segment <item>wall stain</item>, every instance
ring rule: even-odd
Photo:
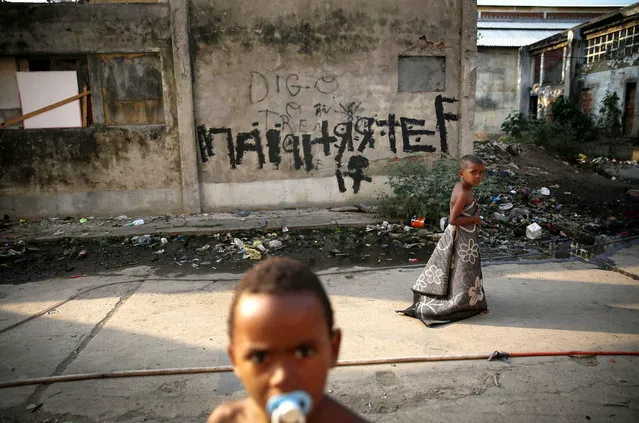
[[[252,27],[230,24],[229,12],[222,12],[203,7],[199,9],[191,4],[191,25],[190,30],[193,54],[197,54],[201,46],[213,46],[225,41],[238,42],[247,50],[253,47],[256,42],[277,47],[288,46],[295,46],[300,54],[309,55],[322,52],[326,54],[339,52],[344,53],[366,52],[375,48],[379,41],[378,36],[362,34],[374,34],[373,28],[376,22],[362,12],[347,14],[341,9],[333,11],[327,16],[318,16],[316,21],[301,20],[294,13],[278,18],[275,22],[267,20],[258,20]],[[386,25],[387,21],[384,17],[382,24]]]
[[[177,152],[176,142],[171,134],[165,134],[163,127],[146,128],[139,130],[132,130],[121,128],[92,128],[26,130],[0,130],[0,193],[8,190],[33,191],[52,191],[59,190],[70,191],[89,188],[118,189],[129,189],[148,185],[146,176],[137,178],[135,173],[139,157],[153,163],[162,163],[154,183],[161,183],[169,187],[173,180],[179,177],[179,156]]]

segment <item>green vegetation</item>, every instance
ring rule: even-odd
[[[501,125],[502,130],[506,132],[512,137],[525,142],[530,142],[543,147],[569,161],[574,161],[582,148],[584,142],[592,141],[597,136],[597,129],[591,117],[582,111],[568,99],[560,97],[550,105],[551,115],[551,120],[529,120],[520,112],[512,112]]]
[[[603,134],[609,137],[619,137],[622,133],[622,125],[621,123],[622,111],[618,104],[619,98],[615,92],[608,93],[604,98],[602,105],[599,111],[599,115],[598,128]]]
[[[423,216],[432,222],[436,222],[440,217],[448,215],[450,195],[455,184],[459,181],[458,168],[458,161],[445,155],[432,166],[422,162],[409,161],[405,163],[393,165],[389,183],[394,193],[390,196],[381,196],[380,213],[386,217],[409,220],[415,216]],[[502,192],[506,188],[506,184],[499,182],[497,178],[486,174],[482,183],[474,189],[475,197],[480,201],[489,199],[491,194]]]

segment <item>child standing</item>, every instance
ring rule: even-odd
[[[341,331],[333,326],[333,311],[327,295],[319,279],[308,267],[293,259],[280,257],[271,257],[248,271],[237,285],[229,316],[229,342],[228,351],[235,373],[245,386],[248,395],[245,399],[222,404],[215,409],[208,419],[208,423],[227,422],[267,423],[272,422],[363,422],[365,421],[323,392],[329,370],[336,365],[341,341]]]
[[[479,213],[479,207],[473,197],[472,188],[482,182],[485,165],[482,159],[474,155],[467,155],[460,158],[459,174],[461,180],[455,186],[451,194],[449,223],[425,267],[412,287],[413,295],[413,305],[407,309],[400,312],[408,316],[418,318],[429,327],[463,319],[488,310],[484,293],[478,241],[478,227],[482,224]]]

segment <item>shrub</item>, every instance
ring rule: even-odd
[[[390,218],[407,219],[416,216],[425,216],[430,222],[436,222],[440,217],[449,215],[449,207],[450,195],[455,184],[459,181],[458,168],[458,161],[446,156],[431,166],[422,162],[409,162],[393,165],[389,182],[393,192],[391,196],[386,195],[381,197],[380,213]],[[483,183],[474,189],[474,195],[480,202],[489,199],[491,194],[503,192],[506,188],[506,184],[499,181],[495,177],[485,174]]]
[[[569,99],[562,96],[551,103],[552,118],[552,122],[558,123],[563,126],[570,126],[574,131],[574,133],[579,135],[581,141],[586,141],[591,140],[596,136],[594,122],[590,116],[582,111],[573,103]]]
[[[622,111],[618,104],[619,98],[615,92],[607,93],[603,100],[601,108],[599,110],[598,128],[607,136],[614,137],[620,136],[622,132],[622,125],[621,123]]]
[[[523,131],[528,130],[528,121],[523,113],[514,111],[509,114],[505,120],[501,125],[501,130],[509,134],[513,137],[518,139],[521,138]]]

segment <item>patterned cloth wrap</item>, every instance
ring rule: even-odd
[[[448,225],[429,260],[412,287],[413,295],[413,305],[407,309],[399,312],[412,317],[418,318],[428,326],[446,323],[470,317],[487,309],[487,305],[484,292],[478,241],[478,226],[474,224],[460,226]],[[474,216],[478,206],[474,201],[463,210],[462,215],[467,217]]]

